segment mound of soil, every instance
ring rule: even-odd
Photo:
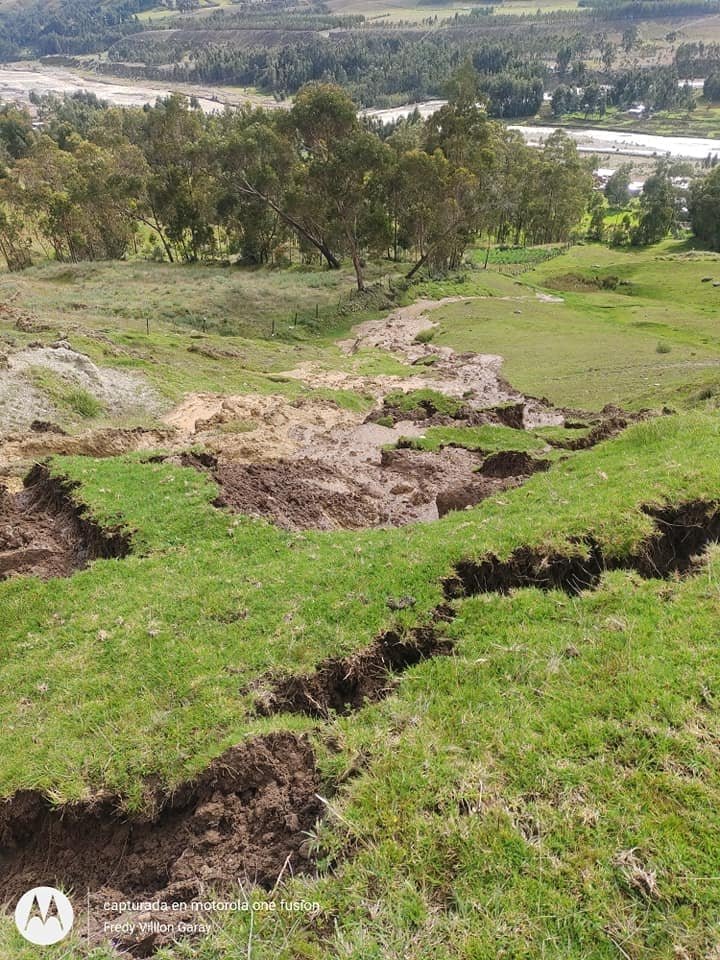
[[[222,494],[215,502],[217,506],[229,508],[246,514],[265,517],[288,529],[351,529],[382,524],[388,518],[378,497],[373,497],[365,487],[328,465],[306,459],[255,464],[222,463],[213,474],[222,487]]]
[[[210,899],[210,893],[231,893],[242,883],[248,890],[256,883],[270,890],[286,870],[290,874],[314,869],[305,840],[322,812],[315,759],[307,738],[277,731],[231,748],[194,779],[170,791],[156,789],[147,799],[149,814],[132,818],[122,812],[122,798],[104,793],[85,802],[54,807],[48,798],[34,791],[20,791],[0,806],[0,899],[7,903],[42,881],[66,889],[78,910],[89,900],[89,914],[77,929],[89,928],[91,943],[108,941],[134,956],[144,957],[176,938],[179,924],[213,921],[213,915],[203,917],[199,904]],[[155,902],[185,905],[176,909],[152,913],[142,905]],[[135,927],[108,937],[106,925],[129,921]],[[170,929],[142,929],[142,921],[159,921]],[[106,904],[130,901],[127,912],[104,908]]]
[[[83,508],[72,500],[72,485],[49,475],[45,467],[37,466],[25,479],[25,489],[12,495],[5,486],[0,485],[0,581],[14,575],[33,575],[44,579],[67,576],[84,567],[93,559],[125,556],[130,550],[129,535],[121,531],[104,529],[83,514]]]
[[[153,415],[161,413],[165,409],[166,403],[140,374],[108,367],[99,367],[87,356],[74,350],[67,341],[60,340],[50,347],[34,346],[11,352],[7,358],[8,369],[4,372],[0,388],[0,436],[29,429],[32,421],[57,421],[59,413],[49,396],[33,383],[31,377],[32,369],[40,367],[46,369],[66,383],[69,388],[81,388],[96,398],[110,415],[124,415],[140,412]]]

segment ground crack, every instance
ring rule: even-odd
[[[397,686],[400,673],[417,664],[436,656],[451,655],[454,642],[439,633],[439,622],[452,620],[455,612],[443,605],[435,610],[433,625],[414,628],[405,635],[397,630],[386,631],[368,647],[346,657],[325,659],[312,673],[261,681],[243,690],[255,694],[255,712],[263,717],[283,712],[298,713],[325,720],[333,713],[344,715],[360,709],[367,703],[380,701],[390,695]]]
[[[307,837],[324,811],[317,795],[320,783],[313,752],[307,738],[287,732],[275,732],[249,740],[225,752],[196,777],[171,791],[155,788],[147,798],[149,813],[133,818],[122,812],[122,797],[101,793],[90,800],[56,807],[38,791],[20,791],[0,805],[0,900],[7,903],[42,881],[66,889],[81,913],[89,897],[90,913],[77,928],[81,929],[90,922],[90,943],[110,942],[134,956],[149,956],[183,930],[183,924],[211,923],[213,918],[196,907],[218,892],[236,890],[239,879],[248,891],[257,884],[271,890],[284,873],[313,872],[314,865]],[[185,902],[186,908],[152,915],[172,930],[143,929],[140,924],[145,913],[141,905],[158,901],[167,904]],[[139,908],[122,914],[104,904],[129,901]],[[105,923],[133,922],[135,930],[112,932]]]
[[[720,510],[717,502],[696,500],[674,506],[642,508],[645,513],[653,518],[656,530],[634,553],[621,557],[608,557],[595,537],[589,536],[568,540],[570,550],[549,552],[526,546],[516,549],[507,560],[500,560],[493,554],[479,560],[462,560],[455,565],[455,575],[444,582],[445,596],[450,599],[492,592],[506,594],[515,589],[530,587],[542,590],[560,590],[575,596],[584,590],[597,589],[604,571],[615,570],[635,571],[646,579],[660,579],[695,572],[708,545],[720,542]]]
[[[0,582],[13,575],[34,575],[44,579],[67,576],[96,559],[125,557],[131,550],[131,536],[125,529],[106,529],[85,513],[85,508],[74,500],[72,494],[78,485],[66,479],[52,476],[45,465],[36,465],[24,480],[24,490],[12,495],[0,484]]]

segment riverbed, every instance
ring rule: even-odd
[[[31,91],[40,94],[55,93],[59,95],[81,91],[88,91],[117,106],[142,106],[167,96],[173,91],[195,96],[200,107],[207,113],[222,111],[227,106],[235,106],[248,101],[269,106],[278,106],[272,99],[249,95],[245,90],[229,88],[196,88],[189,85],[161,85],[87,76],[65,68],[34,64],[0,65],[0,100],[28,103]],[[720,140],[700,137],[664,136],[594,128],[563,128],[577,142],[579,150],[583,152],[642,158],[665,157],[699,160],[712,156],[720,158]],[[363,110],[362,114],[390,124],[417,111],[424,120],[445,105],[443,100],[429,100],[393,108]],[[509,125],[510,129],[518,131],[528,143],[540,146],[555,129],[549,126]]]
[[[221,88],[211,91],[186,85],[172,85],[168,86],[111,78],[91,77],[60,67],[31,64],[13,65],[2,64],[0,68],[0,100],[28,104],[31,92],[39,95],[54,94],[59,95],[88,92],[116,106],[141,107],[176,92],[195,97],[202,110],[207,113],[222,112],[227,104],[231,106],[250,101],[265,102],[265,98],[246,96],[242,90],[232,91]],[[267,103],[275,103],[268,98]]]

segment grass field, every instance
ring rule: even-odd
[[[555,403],[591,408],[614,400],[632,406],[651,405],[660,396],[667,402],[682,402],[706,390],[717,391],[720,378],[720,333],[716,321],[720,300],[720,289],[702,281],[704,277],[720,275],[720,259],[715,255],[689,251],[682,242],[669,242],[651,251],[620,251],[594,245],[573,248],[567,255],[556,257],[522,274],[519,282],[548,289],[565,302],[486,300],[447,305],[434,315],[442,330],[435,340],[460,349],[502,354],[505,358],[504,370],[509,380],[524,391],[550,397]],[[613,290],[603,289],[595,280],[613,276],[624,283]],[[515,285],[515,297],[528,291]]]
[[[306,837],[318,864],[318,876],[284,876],[273,891],[242,889],[243,896],[318,903],[311,911],[262,910],[218,916],[210,936],[158,952],[158,960],[511,960],[711,960],[720,948],[718,860],[720,665],[717,624],[720,553],[714,544],[688,577],[645,568],[640,561],[656,528],[650,509],[720,500],[718,289],[702,278],[720,275],[720,258],[675,241],[639,252],[580,245],[554,257],[497,251],[491,270],[469,269],[461,278],[419,283],[407,296],[463,297],[436,310],[434,343],[504,356],[504,374],[514,386],[567,405],[596,409],[609,402],[675,408],[587,451],[552,451],[553,469],[438,522],[384,529],[293,532],[213,506],[218,487],[205,473],[137,454],[105,458],[54,458],[51,473],[78,483],[74,495],[102,525],[119,525],[133,537],[130,556],[100,560],[67,579],[14,578],[0,583],[2,682],[0,689],[0,794],[39,789],[60,804],[112,790],[132,813],[143,810],[149,782],[178,786],[234,744],[277,730],[308,734],[319,767],[325,817]],[[52,331],[17,331],[7,307],[0,320],[0,337],[24,343],[65,333],[97,362],[141,372],[172,401],[191,390],[300,394],[307,387],[278,373],[310,360],[326,371],[407,374],[408,368],[378,349],[347,356],[333,344],[354,322],[378,315],[372,304],[354,314],[336,309],[349,288],[350,274],[312,270],[256,271],[131,263],[38,267],[3,281],[14,307],[52,325]],[[264,687],[278,679],[310,675],[327,657],[356,657],[387,631],[407,639],[424,626],[445,642],[445,652],[409,667],[377,702],[320,718],[295,711],[258,713]],[[443,585],[466,565],[512,566],[518,554],[537,556],[540,570],[601,556],[603,569],[587,589],[489,589],[460,596]],[[432,426],[411,443],[428,452],[453,443],[487,451],[520,450],[547,457],[546,441],[579,436],[584,429]],[[4,918],[0,923],[1,960],[36,960],[38,955]],[[42,955],[53,960],[111,960],[109,949],[86,950],[78,934]],[[103,417],[79,394],[59,398],[79,418]],[[34,376],[48,393],[64,388],[43,370]],[[365,408],[366,398],[338,390],[333,399]],[[525,268],[516,278],[498,271],[514,265]],[[189,351],[199,340],[216,354]]]
[[[542,125],[550,124],[556,127],[581,129],[594,128],[632,132],[663,136],[677,136],[696,137],[716,139],[720,137],[720,105],[706,101],[703,96],[698,96],[695,102],[695,109],[691,111],[683,110],[660,110],[649,117],[640,119],[616,108],[610,107],[602,117],[595,115],[586,116],[582,113],[566,115],[559,119],[553,117],[549,107],[544,107],[538,115],[528,122]]]
[[[411,0],[330,0],[329,7],[335,14],[361,14],[370,19],[381,19],[389,21],[420,21],[437,16],[439,20],[450,19],[457,14],[467,14],[476,9],[476,5],[459,2],[419,2]],[[492,6],[497,14],[533,14],[539,11],[544,13],[556,10],[567,10],[578,9],[576,0],[500,0]]]
[[[650,529],[639,505],[717,496],[717,420],[687,415],[644,424],[505,495],[433,525],[376,533],[292,536],[257,521],[231,519],[209,506],[213,488],[194,471],[123,460],[57,462],[54,469],[80,481],[82,496],[101,520],[121,520],[135,531],[136,556],[119,561],[101,561],[69,581],[3,583],[5,696],[0,705],[5,740],[0,772],[3,792],[38,785],[61,801],[103,785],[137,800],[146,774],[157,774],[171,783],[200,768],[225,746],[269,727],[311,730],[337,817],[329,816],[319,838],[326,859],[356,849],[318,881],[295,879],[290,891],[321,904],[324,925],[333,918],[334,935],[286,917],[258,918],[252,956],[487,957],[499,941],[508,956],[539,956],[551,944],[554,957],[613,957],[620,941],[630,956],[672,956],[672,948],[706,942],[715,922],[717,889],[699,879],[711,875],[719,788],[715,759],[717,673],[712,609],[718,598],[716,563],[684,583],[641,582],[625,572],[611,575],[597,592],[577,598],[531,591],[507,598],[490,595],[462,603],[450,631],[457,653],[412,669],[392,699],[324,725],[291,715],[252,721],[239,688],[272,670],[302,672],[329,653],[357,651],[388,625],[422,623],[440,599],[440,580],[454,560],[493,553],[502,558],[523,544],[572,551],[568,538],[592,532],[610,556],[628,555]],[[191,954],[181,947],[176,956],[227,957],[247,943],[248,929],[228,926]],[[384,598],[409,590],[418,601],[411,612],[390,615]],[[333,786],[360,756],[362,773],[344,787]],[[18,940],[7,931],[6,949],[25,957]],[[658,880],[643,894],[642,871]]]

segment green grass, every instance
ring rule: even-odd
[[[430,451],[436,451],[447,445],[461,446],[473,450],[480,450],[490,453],[504,451],[515,451],[538,452],[546,449],[547,441],[541,432],[519,430],[503,426],[486,425],[475,427],[434,426],[427,428],[422,437],[402,438],[400,442],[403,446]],[[559,428],[558,440],[562,434],[577,435],[579,431],[569,431]]]
[[[636,510],[640,503],[711,495],[720,474],[711,448],[719,429],[714,419],[666,417],[634,427],[621,438],[558,465],[550,474],[533,477],[524,488],[434,524],[358,533],[286,533],[264,522],[228,515],[210,506],[215,486],[195,471],[139,462],[139,458],[57,460],[54,469],[81,482],[81,495],[102,522],[123,522],[134,532],[135,554],[124,560],[101,561],[71,579],[42,582],[20,579],[0,584],[0,599],[8,628],[4,631],[8,696],[1,705],[6,741],[0,764],[1,791],[35,783],[72,797],[99,780],[127,792],[143,773],[155,768],[172,780],[248,729],[236,691],[241,681],[288,663],[299,672],[326,655],[363,647],[391,618],[384,599],[399,591],[417,596],[417,607],[400,620],[422,619],[440,598],[440,581],[452,559],[492,551],[505,556],[518,544],[562,541],[592,528],[611,554],[623,552],[649,529],[649,519]],[[227,616],[241,609],[249,612],[241,623],[227,624]],[[184,744],[181,753],[165,750],[168,736]],[[37,685],[50,680],[50,691],[39,696]],[[97,639],[100,630],[110,633],[107,642]],[[321,575],[324,567],[334,572],[329,580]]]
[[[45,393],[53,403],[60,406],[72,418],[79,418],[83,420],[94,419],[100,416],[104,411],[104,405],[92,394],[83,388],[72,384],[68,380],[46,368],[40,367],[31,367],[28,372],[31,382]]]
[[[536,957],[552,942],[554,957],[613,957],[612,940],[634,944],[632,956],[670,957],[673,943],[694,943],[715,919],[716,886],[681,878],[711,875],[720,785],[716,757],[718,655],[714,625],[718,567],[684,583],[644,583],[619,571],[606,579],[601,590],[577,599],[525,590],[513,598],[490,596],[460,603],[450,631],[458,643],[457,657],[426,662],[407,673],[396,696],[313,733],[328,791],[359,755],[365,772],[339,789],[320,837],[327,858],[355,846],[319,881],[296,879],[289,889],[320,902],[334,929],[278,916],[258,920],[256,957],[487,957],[500,936],[508,956]],[[0,706],[4,748],[0,760],[0,791],[39,786],[61,801],[107,786],[137,803],[147,774],[173,783],[200,768],[230,744],[268,728],[314,729],[314,721],[289,715],[252,720],[241,686],[269,671],[305,672],[323,657],[359,649],[389,625],[423,622],[441,598],[440,582],[456,559],[493,553],[503,558],[521,544],[579,550],[568,541],[592,533],[610,557],[626,556],[651,529],[642,505],[718,496],[718,419],[696,413],[646,422],[473,509],[429,525],[354,533],[292,533],[213,509],[214,486],[195,471],[132,459],[58,459],[52,469],[81,482],[79,494],[102,521],[123,522],[134,531],[134,556],[98,562],[68,581],[13,580],[0,584],[4,683]],[[629,848],[657,875],[661,897],[646,902],[627,882],[614,858]],[[248,936],[237,917],[201,947],[179,948],[174,955],[218,959]],[[417,598],[415,608],[391,614],[384,600],[408,592]]]
[[[69,458],[53,460],[51,470],[78,482],[77,495],[100,521],[130,529],[135,551],[124,560],[103,560],[66,580],[14,579],[0,583],[0,651],[2,655],[0,795],[37,787],[61,803],[109,788],[139,808],[148,776],[175,785],[243,738],[278,728],[310,733],[330,810],[314,841],[320,856],[320,877],[286,879],[277,894],[319,901],[319,918],[281,914],[222,917],[210,938],[160,953],[159,960],[401,960],[647,960],[707,960],[720,934],[717,876],[720,716],[717,617],[720,550],[713,548],[707,568],[688,580],[648,581],[619,570],[605,576],[598,590],[577,597],[527,590],[454,602],[455,621],[441,627],[456,643],[455,653],[409,669],[387,700],[324,723],[290,714],[258,719],[247,685],[269,674],[306,673],[325,657],[354,653],[390,627],[402,631],[428,622],[443,597],[442,583],[459,559],[509,555],[521,545],[577,553],[591,534],[611,560],[632,553],[653,528],[643,505],[719,498],[717,289],[699,281],[720,268],[720,258],[671,242],[650,250],[625,252],[588,245],[539,264],[517,281],[489,270],[421,283],[414,294],[464,297],[436,311],[436,342],[506,356],[504,373],[516,387],[591,409],[610,401],[704,403],[709,408],[641,422],[611,441],[564,458],[523,485],[432,524],[354,532],[290,532],[212,507],[218,489],[204,474],[135,456],[109,459]],[[371,401],[354,393],[306,386],[282,373],[300,363],[371,376],[417,372],[376,350],[345,356],[331,341],[360,316],[337,315],[340,286],[328,286],[317,327],[307,288],[308,328],[269,338],[268,321],[287,312],[301,285],[336,274],[167,268],[159,264],[39,267],[7,282],[21,290],[22,309],[33,309],[97,361],[141,371],[171,399],[192,390],[322,396],[362,411]],[[489,451],[520,448],[544,457],[546,441],[582,434],[554,426],[526,432],[489,427],[432,427],[412,442],[433,451],[449,442]],[[609,291],[592,282],[564,292],[562,304],[536,298],[570,274],[587,279],[615,276],[624,283]],[[220,333],[227,275],[252,305],[230,317],[238,333]],[[35,960],[7,919],[0,922],[0,958]],[[205,302],[214,322],[204,335],[166,314],[183,303],[192,312]],[[409,413],[428,401],[451,413],[459,403],[429,389],[396,396]],[[46,953],[53,960],[87,957],[78,939]],[[5,318],[0,333],[23,345],[39,334],[18,332]],[[639,869],[655,873],[658,892],[643,892]],[[386,601],[407,594],[416,604],[394,613]],[[144,302],[153,311],[149,337],[140,311]],[[275,300],[262,296],[277,279]]]
[[[720,289],[701,283],[701,277],[720,272],[718,256],[690,249],[683,241],[669,241],[648,250],[617,250],[597,245],[579,246],[523,274],[523,284],[512,283],[511,301],[498,296],[446,305],[432,315],[441,327],[433,341],[456,349],[501,354],[505,359],[503,373],[517,389],[536,395],[545,395],[557,404],[594,409],[615,401],[634,407],[686,403],[704,388],[715,389],[720,383],[720,337],[716,320],[720,302]],[[562,304],[533,299],[533,288],[547,288],[564,298]],[[566,276],[586,277],[588,289],[567,289]],[[622,282],[615,290],[601,289],[602,280],[614,276]],[[461,283],[462,295],[471,297],[472,276]],[[671,349],[666,353],[657,353],[659,339]],[[481,272],[479,284],[488,273]]]
[[[552,117],[549,110],[542,110],[530,123],[547,124],[551,122],[554,127],[583,129],[596,128],[640,133],[663,136],[679,136],[713,138],[720,136],[720,104],[708,102],[703,96],[697,95],[695,102],[695,109],[691,111],[685,109],[663,110],[658,111],[648,118],[639,118],[617,108],[609,107],[603,117],[594,114],[587,118],[582,112],[566,115],[561,118]],[[703,37],[704,42],[708,42],[707,38]]]
[[[332,334],[341,328],[336,310],[341,299],[346,301],[351,287],[351,271],[297,266],[282,269],[155,263],[133,260],[92,263],[39,265],[12,277],[4,284],[9,295],[17,295],[26,310],[66,323],[71,329],[76,322],[90,329],[144,333],[149,318],[151,329],[171,325],[174,329],[268,339],[275,327],[275,336],[287,340],[307,339],[309,335]],[[380,268],[370,267],[370,281],[380,277]]]
[[[186,392],[256,393],[331,399],[351,409],[368,409],[368,400],[346,390],[315,389],[297,379],[282,377],[282,373],[310,360],[328,369],[346,369],[349,373],[372,376],[383,374],[407,376],[411,371],[381,351],[365,351],[347,358],[333,343],[355,323],[383,315],[375,308],[349,310],[351,282],[348,270],[334,271],[294,267],[284,270],[143,263],[138,261],[41,265],[5,279],[6,293],[23,311],[35,315],[50,331],[39,331],[41,339],[53,340],[61,336],[100,366],[110,366],[142,374],[168,402],[178,402]],[[11,314],[0,319],[0,338],[19,346],[38,340],[38,333],[17,331]],[[380,278],[382,267],[370,266],[370,277]],[[87,400],[75,397],[75,405],[88,411]]]
[[[401,414],[408,415],[430,416],[434,414],[444,415],[453,417],[459,413],[463,406],[462,402],[447,396],[438,391],[428,388],[405,391],[393,391],[385,395],[385,407],[397,409]]]

